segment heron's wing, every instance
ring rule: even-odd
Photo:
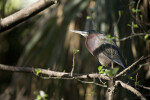
[[[119,49],[116,45],[113,45],[109,43],[105,43],[103,44],[98,48],[98,52],[101,53],[102,53],[110,59],[124,68],[126,67],[125,61],[124,60]]]

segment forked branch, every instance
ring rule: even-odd
[[[146,100],[146,99],[139,91],[127,84],[122,82],[123,81],[118,80],[116,81],[115,82],[116,87],[119,83],[123,88],[124,88],[132,92],[133,93],[142,100]]]

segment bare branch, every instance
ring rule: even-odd
[[[107,86],[108,85],[101,84],[94,82],[83,81],[79,79],[76,80],[82,83],[88,84],[92,84],[106,88]]]
[[[57,2],[56,0],[40,0],[30,6],[19,11],[7,17],[0,20],[0,32],[3,32],[13,27],[26,20],[30,18],[38,13],[43,10],[53,5],[54,4],[58,3]]]
[[[124,41],[128,39],[130,39],[136,36],[142,36],[147,34],[149,33],[137,33],[123,38],[121,39],[118,40],[120,41]]]
[[[125,69],[115,76],[115,78],[116,78],[122,75],[127,71],[131,69],[133,67],[140,61],[144,59],[144,56],[143,56],[135,62]]]
[[[107,90],[105,95],[106,99],[107,100],[113,100],[113,92],[115,88],[114,85],[113,77],[110,77],[110,81],[109,79],[108,84]]]
[[[139,62],[142,60],[146,60],[146,59],[150,58],[150,55],[149,55],[145,57],[143,56],[132,64],[128,67],[116,75],[114,78],[116,78],[122,75],[127,71],[131,69],[133,67]]]
[[[138,91],[134,88],[127,84],[126,84],[119,80],[115,81],[115,83],[116,86],[119,84],[124,88],[130,91],[140,98],[142,100],[146,100],[146,98]]]
[[[139,87],[150,91],[150,87],[148,87],[141,85],[135,85]]]
[[[40,72],[38,73],[42,74],[50,76],[48,77],[53,77],[61,79],[66,78],[73,79],[77,78],[75,79],[79,79],[94,78],[100,78],[106,80],[110,80],[110,78],[106,76],[99,74],[94,73],[92,74],[86,74],[88,73],[82,74],[74,73],[73,72],[72,77],[70,73],[62,72],[58,72],[44,69],[38,68],[23,67],[19,67],[11,66],[0,64],[0,70],[10,71],[17,72],[22,72],[33,73],[37,70],[40,70]]]

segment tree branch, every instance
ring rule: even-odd
[[[0,20],[0,32],[3,32],[19,24],[35,15],[41,11],[53,5],[54,4],[58,3],[57,2],[56,0],[40,0],[30,6],[19,11],[11,15]]]
[[[150,55],[149,55],[145,57],[143,56],[132,64],[128,67],[116,75],[114,78],[116,78],[122,75],[133,67],[139,62],[142,60],[144,60],[150,58]]]
[[[150,87],[148,87],[141,85],[135,85],[139,87],[150,91]]]
[[[128,39],[130,39],[136,36],[142,36],[150,33],[135,33],[137,34],[133,34],[129,36],[125,37],[121,39],[118,40],[120,41],[124,41]]]
[[[119,84],[124,88],[130,91],[140,98],[142,100],[146,100],[146,98],[138,91],[134,88],[127,84],[126,84],[119,80],[115,81],[115,83],[116,86]]]
[[[62,72],[60,72],[52,71],[48,69],[49,70],[39,68],[35,68],[25,67],[19,67],[11,66],[0,64],[0,70],[10,71],[17,72],[21,72],[34,73],[37,71],[35,70],[40,70],[39,73],[42,74],[50,76],[48,77],[53,77],[62,79],[65,78],[75,79],[79,79],[94,78],[100,78],[106,80],[110,80],[110,78],[106,76],[99,74],[93,74],[95,73],[91,74],[86,74],[88,73],[82,74],[74,73],[73,72],[72,77],[70,73]]]

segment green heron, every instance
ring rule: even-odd
[[[119,65],[123,67],[124,68],[126,68],[126,65],[124,60],[121,54],[120,50],[117,45],[113,42],[111,38],[109,38],[103,34],[99,34],[101,33],[95,31],[95,30],[84,31],[80,31],[72,30],[72,32],[80,34],[86,38],[86,39],[85,43],[87,48],[92,55],[96,57],[101,64],[102,65],[106,67],[110,67],[113,62],[114,64],[114,62]]]

